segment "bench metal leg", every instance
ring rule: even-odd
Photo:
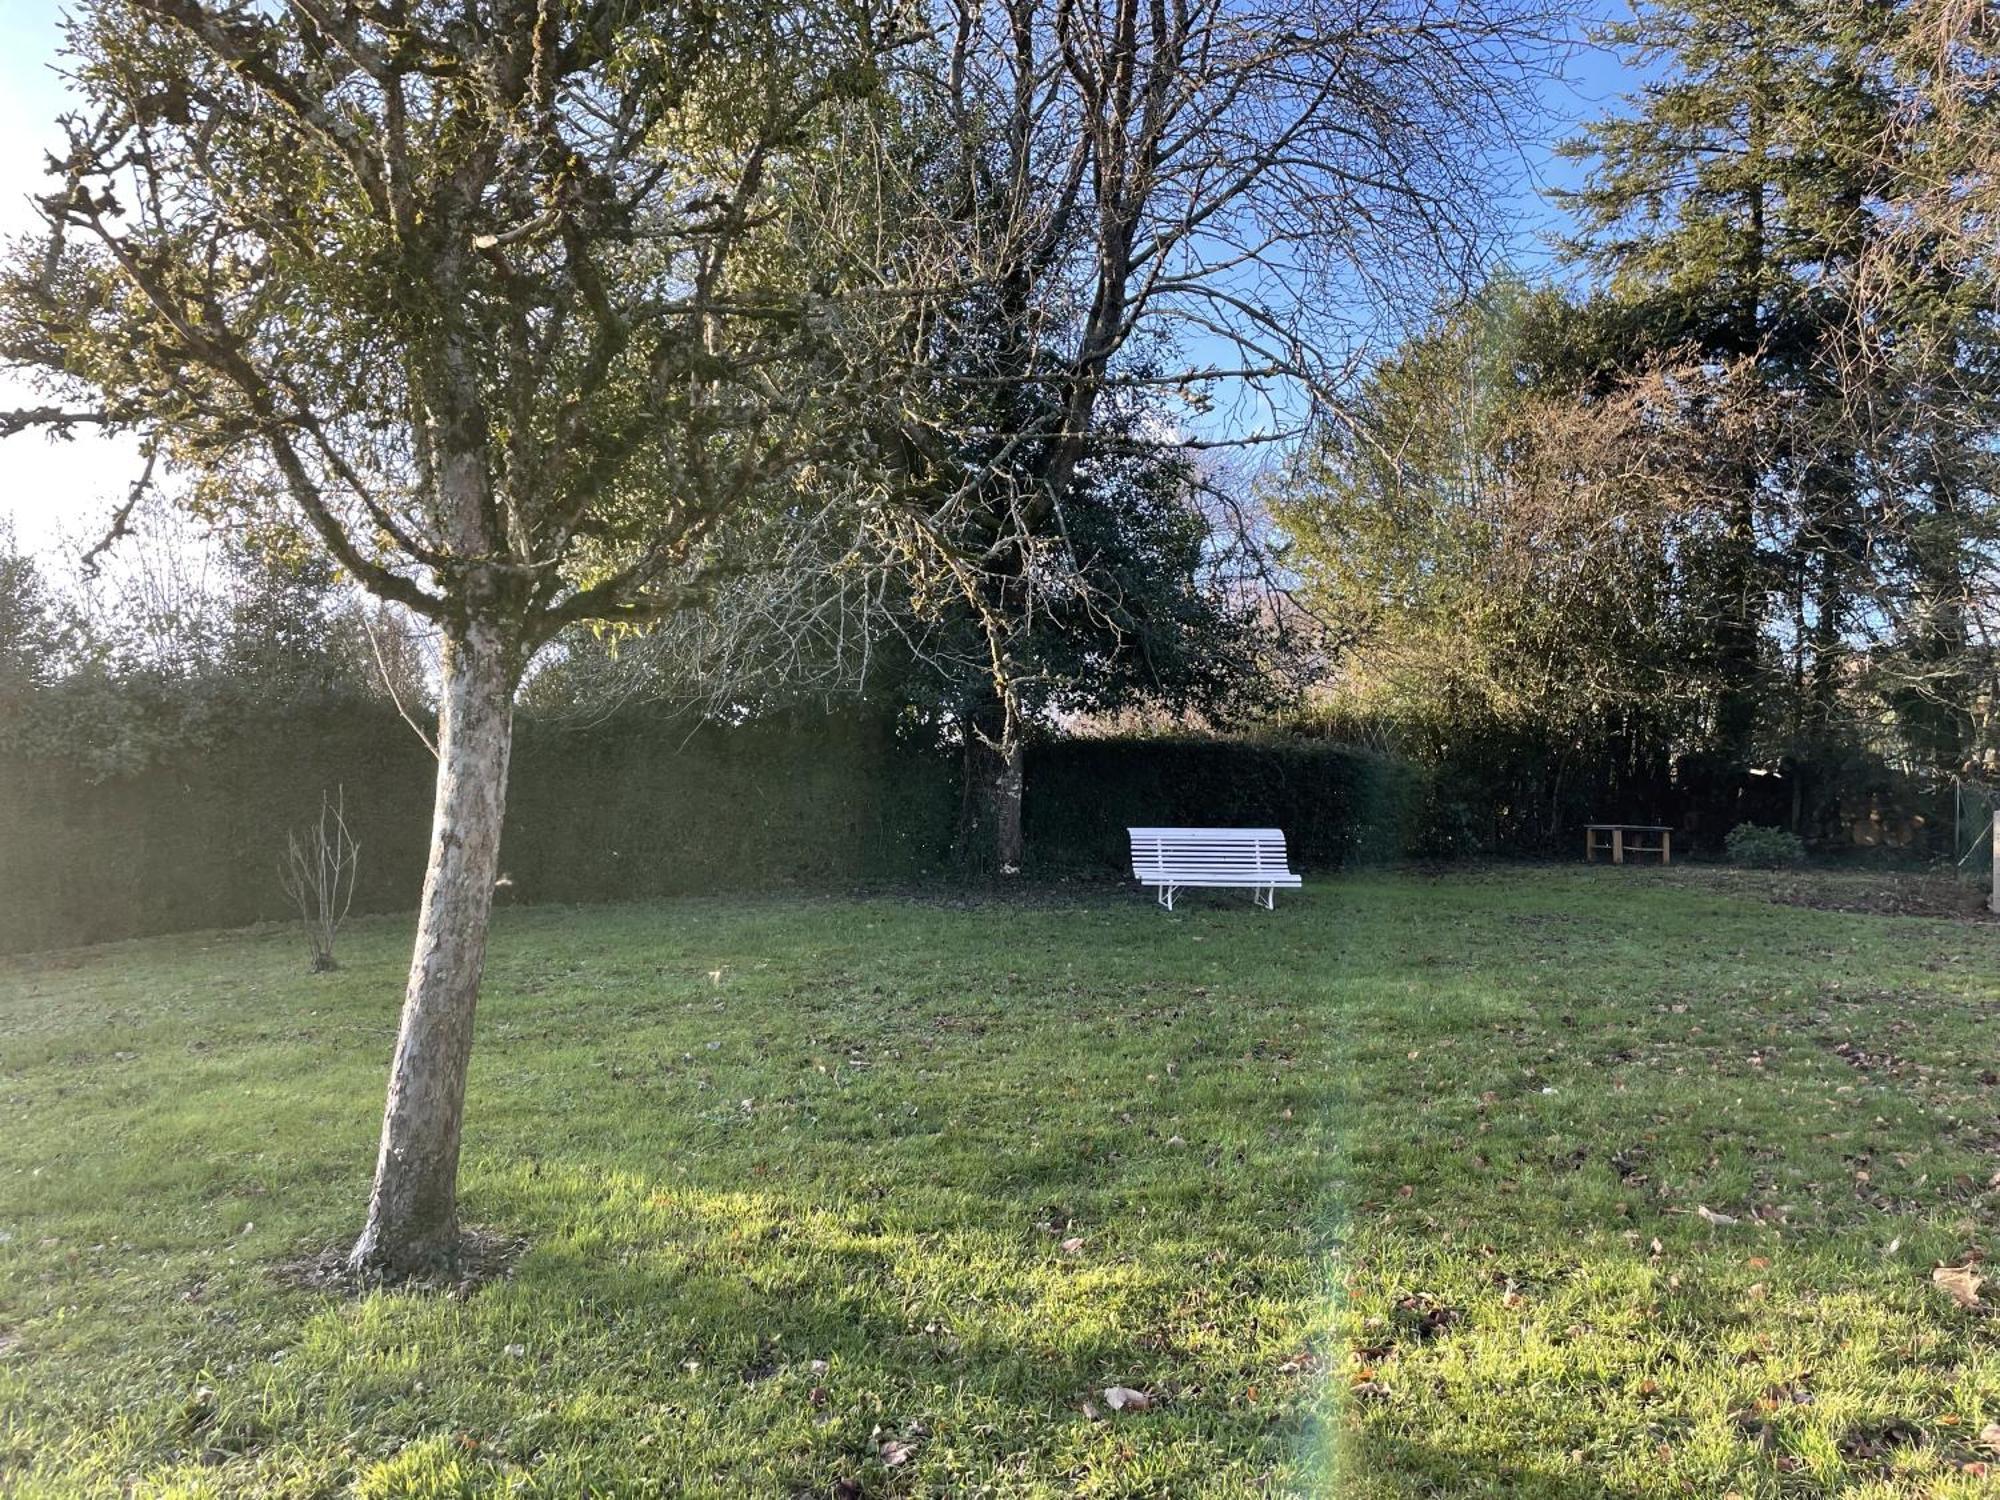
[[[1174,897],[1177,887],[1170,885],[1161,885],[1158,889],[1157,902],[1166,910],[1171,912],[1174,908]]]
[[[1268,910],[1275,910],[1275,886],[1270,887],[1253,888],[1253,904],[1261,906]]]

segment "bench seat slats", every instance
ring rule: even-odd
[[[1161,862],[1141,861],[1134,864],[1135,871],[1155,872],[1189,876],[1197,874],[1224,876],[1267,877],[1281,879],[1290,878],[1293,874],[1280,864],[1220,864],[1197,862]]]
[[[1134,863],[1179,868],[1249,869],[1267,868],[1281,871],[1288,868],[1282,858],[1246,856],[1234,859],[1207,857],[1193,857],[1177,858],[1170,854],[1158,855],[1148,851],[1136,857]]]
[[[1150,872],[1140,878],[1140,884],[1157,885],[1263,888],[1272,886],[1290,889],[1302,888],[1302,878],[1295,874],[1275,872],[1261,875],[1191,876],[1185,872]]]

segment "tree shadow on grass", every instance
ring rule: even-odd
[[[1004,1471],[1095,1480],[1110,1493],[1236,1493],[1293,1463],[1313,1389],[1306,1376],[1280,1401],[1268,1381],[1261,1405],[1245,1406],[1239,1385],[1181,1343],[1188,1280],[1202,1253],[1195,1243],[1151,1241],[1127,1255],[1070,1254],[1036,1232],[901,1219],[867,1199],[657,1184],[631,1172],[595,1176],[573,1165],[542,1176],[541,1228],[510,1276],[462,1302],[419,1291],[315,1312],[308,1342],[326,1351],[342,1402],[380,1407],[398,1399],[399,1379],[370,1365],[413,1349],[422,1365],[463,1370],[469,1406],[485,1407],[518,1462],[580,1464],[593,1479],[661,1475],[692,1462],[736,1493],[960,1494]],[[1114,1416],[1101,1393],[1112,1385],[1147,1391],[1157,1403],[1142,1415]],[[654,1411],[700,1413],[637,1445]]]
[[[1390,1500],[1418,1496],[1468,1500],[1491,1496],[1523,1500],[1634,1500],[1643,1492],[1627,1486],[1609,1484],[1580,1464],[1564,1468],[1510,1460],[1502,1456],[1457,1448],[1441,1441],[1418,1440],[1365,1430],[1349,1434],[1343,1441],[1343,1468],[1360,1481],[1359,1492]]]
[[[585,1223],[536,1245],[516,1266],[509,1290],[523,1297],[628,1313],[645,1308],[689,1350],[759,1352],[779,1343],[797,1352],[839,1349],[858,1362],[882,1368],[950,1366],[961,1381],[1012,1386],[1029,1369],[1043,1402],[1062,1392],[1080,1399],[1107,1382],[1136,1383],[1175,1364],[1152,1321],[1137,1322],[1137,1313],[1166,1314],[1200,1257],[1199,1246],[1154,1241],[1140,1254],[1097,1260],[1028,1231],[884,1220],[869,1202],[767,1192],[706,1191],[681,1187],[626,1209],[619,1224]],[[1018,1219],[1018,1205],[1009,1203],[992,1214],[995,1226]]]

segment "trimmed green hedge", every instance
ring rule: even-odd
[[[1406,763],[1320,741],[1251,741],[1155,738],[1061,740],[1033,747],[1028,757],[1024,828],[1030,858],[1038,871],[1129,868],[1128,826],[1278,827],[1285,831],[1293,863],[1317,870],[1395,858],[1413,850],[1423,806],[1425,783],[1420,771]]]
[[[82,766],[54,759],[0,761],[0,951],[21,951],[196,928],[236,925],[286,914],[276,875],[287,829],[305,827],[317,814],[321,790],[345,785],[348,822],[362,845],[356,910],[390,910],[414,905],[427,852],[434,764],[413,733],[394,716],[363,713],[237,727],[199,750],[132,774],[93,779]]]
[[[502,859],[517,901],[595,902],[771,886],[825,887],[920,877],[945,860],[957,804],[950,763],[899,743],[879,723],[835,717],[725,729],[636,717],[582,731],[523,723],[517,735]]]
[[[958,809],[957,757],[902,745],[879,721],[834,716],[724,729],[635,715],[583,730],[523,720],[517,732],[502,860],[512,901],[578,903],[742,889],[833,888],[945,878]],[[0,951],[23,951],[287,917],[275,874],[286,831],[310,822],[323,788],[344,787],[350,825],[361,846],[357,911],[410,910],[419,897],[430,820],[433,762],[411,731],[388,711],[346,710],[239,726],[181,761],[99,781],[63,760],[0,761]],[[1125,826],[1139,823],[1280,826],[1290,835],[1295,861],[1314,869],[1395,856],[1407,850],[1424,799],[1422,774],[1399,762],[1322,743],[1124,739],[1055,741],[1030,750],[1025,811],[1032,874],[1114,873],[1126,867]]]

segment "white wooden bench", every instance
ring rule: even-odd
[[[1178,828],[1129,827],[1133,877],[1143,886],[1158,887],[1158,903],[1171,912],[1177,890],[1184,887],[1227,887],[1252,889],[1254,903],[1274,910],[1276,888],[1301,888],[1302,878],[1288,869],[1284,834],[1277,829]]]

